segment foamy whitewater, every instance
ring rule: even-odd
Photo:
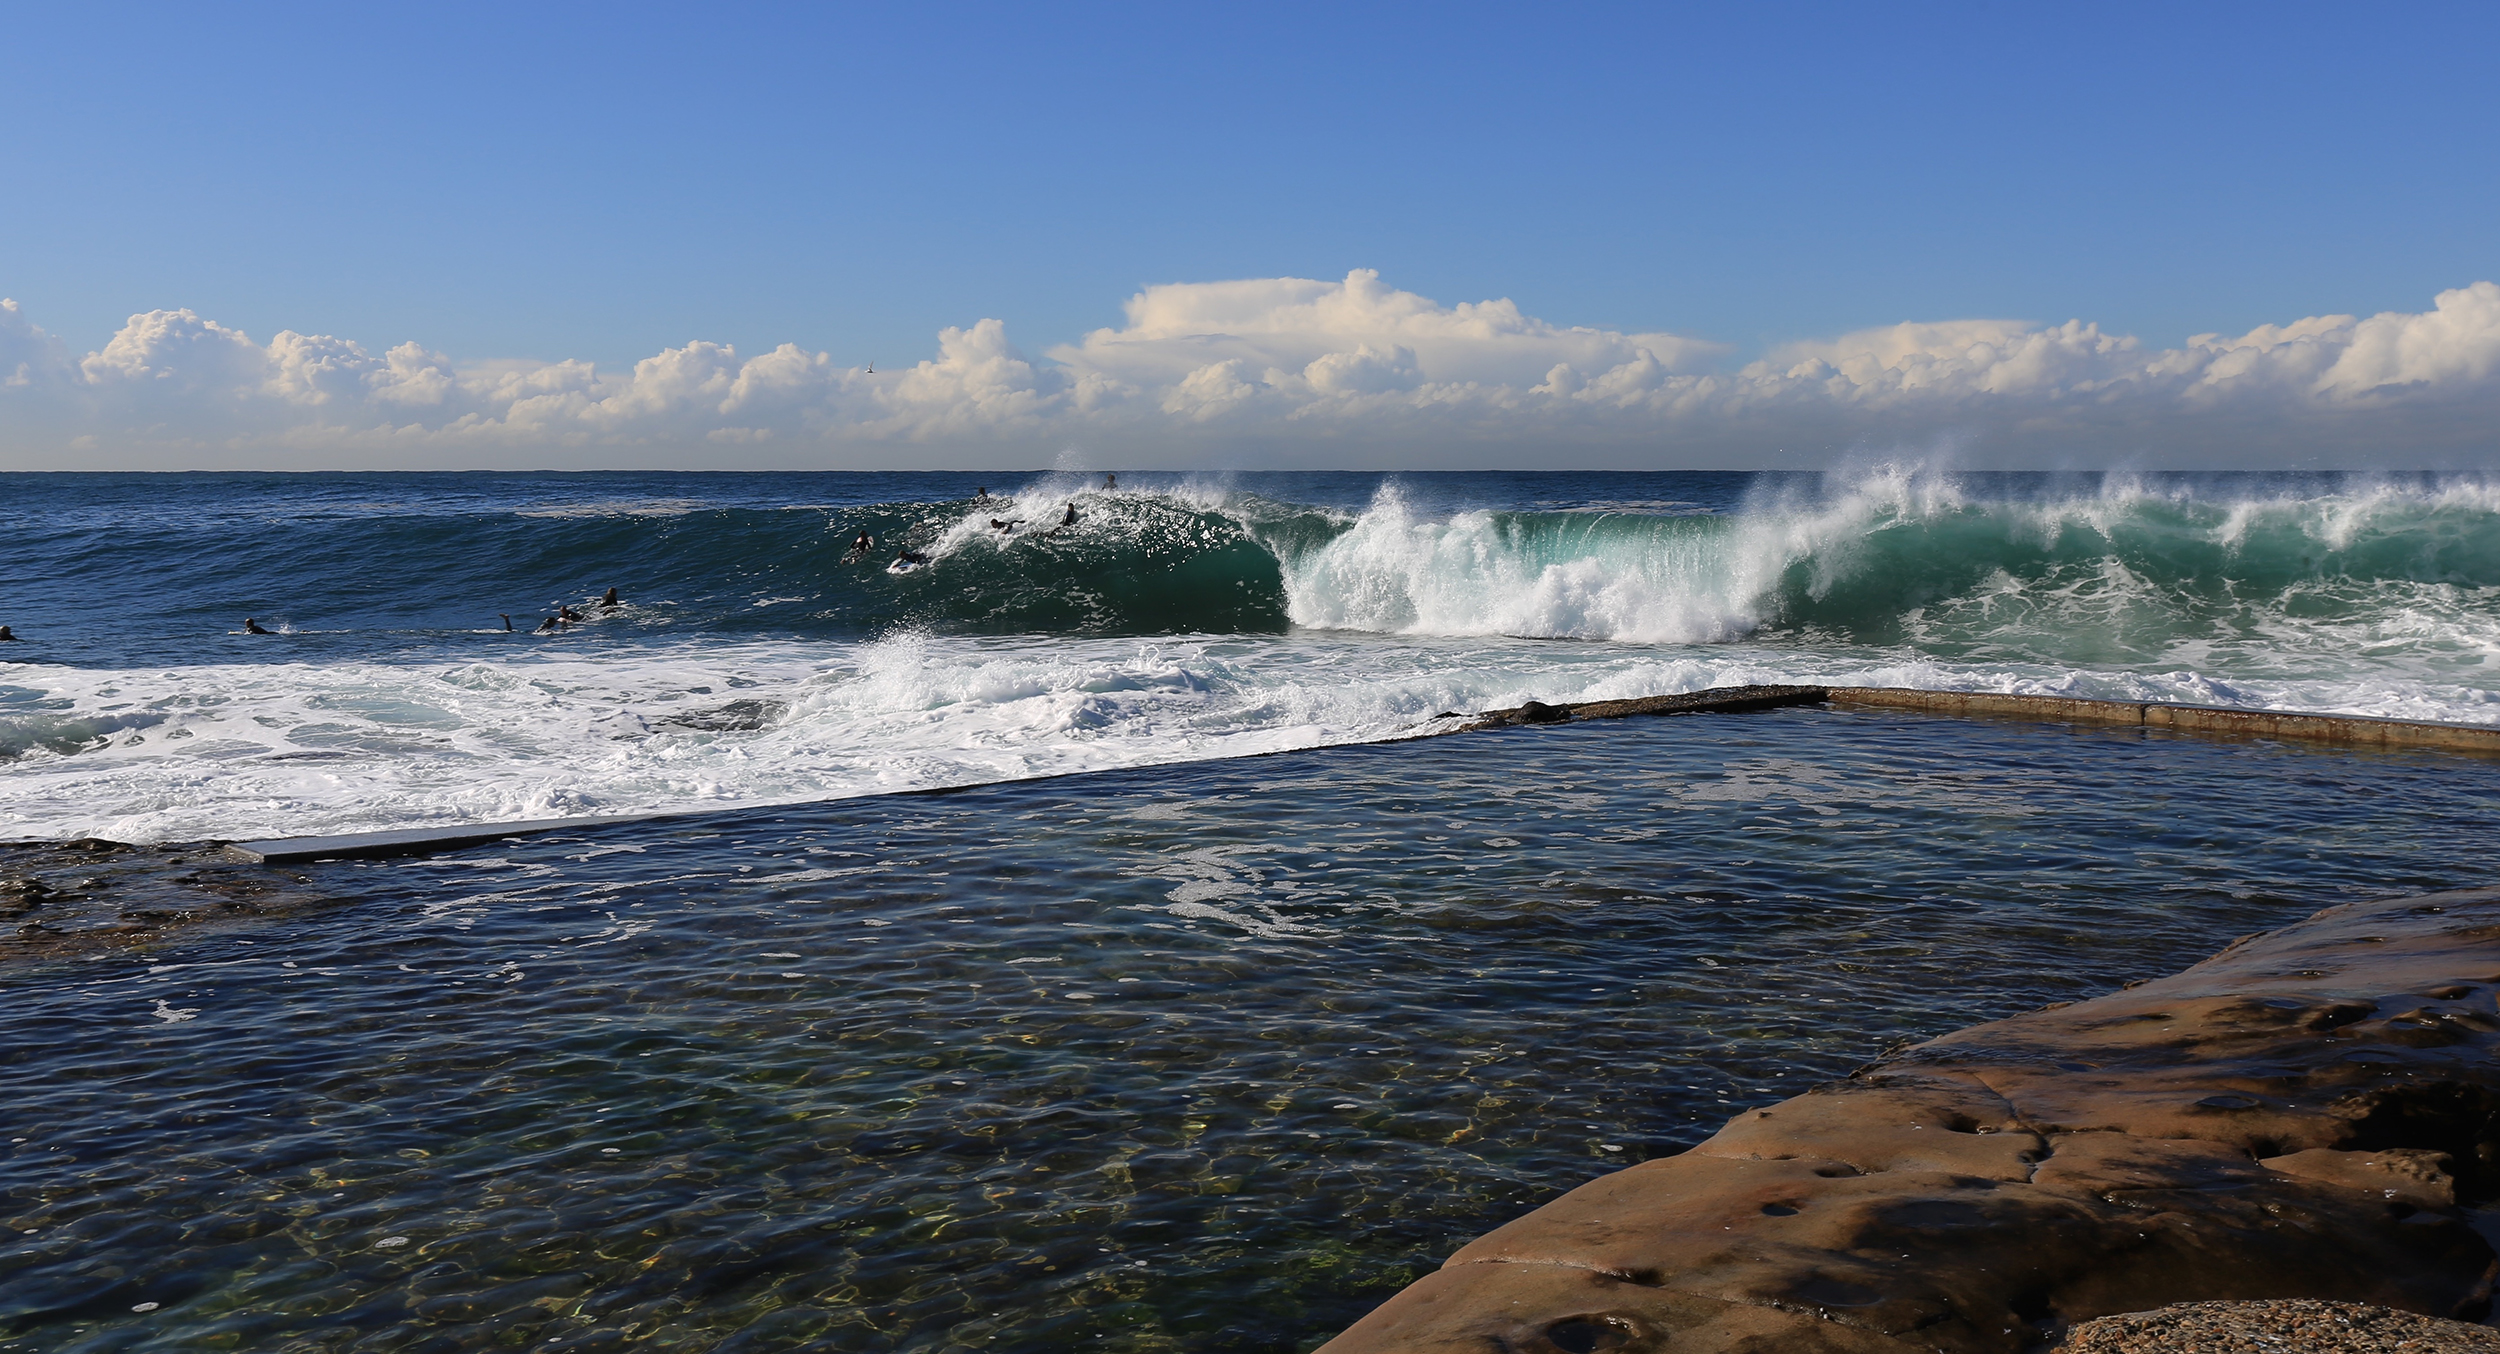
[[[9,475],[0,618],[21,637],[0,662],[0,832],[18,837],[235,838],[816,799],[1270,751],[1414,733],[1445,712],[1795,681],[2054,693],[2500,724],[2500,488],[2484,478],[1951,476],[1888,468],[1849,477],[1666,473],[1159,476],[839,474]],[[557,634],[530,633],[560,603],[586,616]],[[884,567],[905,546],[931,561],[902,575]]]

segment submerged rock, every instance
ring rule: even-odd
[[[243,923],[329,904],[330,896],[310,888],[304,876],[226,858],[211,842],[146,846],[84,838],[72,841],[0,843],[0,893],[0,965],[22,960],[46,960],[154,945],[185,931],[209,925]]]
[[[1842,1081],[1738,1117],[1695,1149],[1600,1178],[1477,1240],[1323,1348],[1331,1354],[1627,1350],[2009,1354],[2040,1347],[2090,1318],[2210,1300],[2324,1299],[2479,1320],[2500,1265],[2466,1211],[2500,1195],[2500,888],[2342,907],[2240,943],[2186,972],[2096,999],[1986,1024],[1907,1049]]]

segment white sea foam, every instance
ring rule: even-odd
[[[2121,478],[2090,492],[2033,501],[1971,501],[1951,479],[1882,466],[1837,491],[1795,501],[1765,501],[1720,522],[1652,525],[1470,511],[1436,519],[1414,512],[1392,483],[1343,535],[1282,560],[1289,613],[1299,626],[1409,635],[1590,639],[1636,644],[1729,643],[1784,624],[1882,631],[1925,652],[2092,667],[2217,667],[2235,674],[2289,680],[2339,670],[2354,683],[2483,689],[2500,686],[2500,590],[2484,582],[2500,549],[2500,490],[2476,480],[2432,487],[2367,485],[2337,494],[2214,501]],[[2024,577],[1987,563],[2021,560]]]
[[[797,801],[1239,755],[1374,739],[1418,729],[1438,712],[1620,698],[1767,681],[1823,681],[2310,709],[2398,717],[2500,722],[2500,698],[2477,686],[2376,672],[2337,677],[2069,667],[2032,661],[1948,662],[1910,652],[1822,651],[1755,643],[1658,647],[1591,642],[1392,638],[1307,632],[1281,637],[1052,641],[943,638],[912,634],[861,644],[769,642],[640,650],[623,657],[548,656],[451,665],[221,666],[121,672],[11,664],[4,679],[90,714],[149,718],[72,753],[33,751],[10,764],[0,824],[10,836],[168,840],[298,835],[436,824]],[[707,730],[671,722],[736,700],[759,702],[763,727]]]
[[[1079,476],[1047,476],[995,505],[995,515],[1045,523],[1078,506],[1083,542],[1178,530],[1174,508],[1224,514],[1253,535],[1274,524],[1290,634],[1150,639],[890,635],[874,641],[677,639],[656,628],[630,644],[560,636],[490,662],[350,661],[107,668],[0,662],[0,833],[33,837],[236,838],[817,799],[1266,752],[1387,737],[1425,728],[1438,712],[1652,695],[1755,682],[1831,682],[2267,707],[2500,724],[2500,589],[2487,584],[2500,491],[2477,480],[2213,500],[2177,486],[2120,480],[2062,498],[1974,501],[1948,479],[1878,467],[1835,492],[1697,519],[1666,500],[1627,501],[1593,513],[1422,512],[1392,484],[1354,518],[1249,499],[1217,481],[1108,494]],[[1030,539],[990,531],[988,504],[947,525],[932,553],[1011,563]]]
[[[1288,612],[1297,625],[1417,635],[1490,635],[1605,639],[1637,643],[1716,643],[1750,631],[1759,623],[1757,600],[1767,586],[1757,552],[1729,551],[1715,535],[1645,536],[1564,531],[1555,540],[1533,535],[1513,516],[1477,510],[1438,520],[1416,515],[1394,484],[1385,486],[1353,527],[1314,551],[1284,560]]]

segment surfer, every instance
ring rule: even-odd
[[[559,629],[560,625],[559,617],[549,616],[544,619],[541,624],[533,633],[540,634],[554,633]]]
[[[559,603],[557,616],[560,620],[567,624],[576,623],[582,621],[584,617],[568,605]]]
[[[864,530],[855,535],[845,562],[855,562],[865,558],[876,549],[875,539],[871,533]]]
[[[1075,526],[1078,520],[1078,512],[1073,502],[1067,504],[1059,526],[1063,528]]]
[[[247,617],[245,623],[245,633],[255,635],[267,635],[273,633],[263,627],[253,618]]]
[[[974,502],[978,504],[986,503],[990,501],[990,497],[987,492],[986,487],[977,487]]]
[[[0,642],[17,642],[19,637],[15,636],[10,626],[6,625],[0,625]]]
[[[1105,491],[1116,490],[1116,472],[1106,472],[1105,481],[1103,487]]]
[[[1006,534],[1011,534],[1021,519],[1003,521],[996,518],[990,518],[989,525],[994,529]]]
[[[904,546],[898,553],[890,568],[897,567],[914,567],[930,563],[932,557]]]
[[[509,613],[498,613],[503,622],[503,630],[508,633],[513,632],[514,628]]]
[[[601,609],[613,609],[622,605],[618,589],[612,586],[605,591],[600,603]]]

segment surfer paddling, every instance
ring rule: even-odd
[[[255,618],[247,617],[244,623],[244,633],[254,635],[268,635],[273,633],[259,624]]]
[[[0,625],[0,642],[17,642],[20,638],[15,636],[10,626],[6,625]]]
[[[611,586],[604,593],[599,604],[603,610],[618,608],[622,605],[618,588]]]

